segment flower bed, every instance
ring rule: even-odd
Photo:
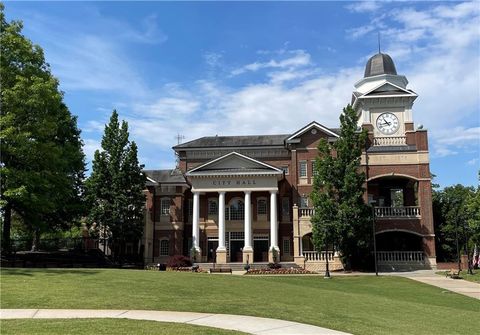
[[[192,266],[188,267],[167,267],[167,271],[180,272],[196,272],[207,273],[208,271],[204,269],[198,267]]]
[[[250,275],[274,275],[281,274],[279,275],[288,274],[315,274],[315,272],[313,272],[300,268],[281,268],[275,269],[265,268],[263,269],[252,269],[250,270],[245,274]]]

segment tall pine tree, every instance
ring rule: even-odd
[[[101,233],[108,231],[110,235],[110,244],[115,258],[122,258],[126,241],[138,241],[142,234],[143,228],[143,214],[145,199],[143,192],[146,179],[142,171],[143,165],[139,164],[137,156],[138,152],[136,142],[129,142],[128,124],[124,121],[120,124],[118,117],[118,113],[114,110],[108,123],[105,127],[104,135],[101,144],[102,150],[95,152],[92,168],[92,173],[87,182],[87,200],[90,206],[90,221],[96,223]]]
[[[67,228],[82,211],[82,185],[85,167],[79,130],[76,123],[76,117],[72,116],[63,101],[63,94],[59,89],[58,80],[52,75],[41,48],[22,35],[23,24],[17,21],[7,22],[4,13],[4,6],[0,3],[0,51],[1,113],[0,124],[1,158],[0,166],[1,180],[0,204],[2,209],[2,249],[7,252],[10,248],[11,215],[15,213],[34,237],[33,245],[34,249],[42,232]]]
[[[360,163],[362,151],[365,146],[366,132],[357,130],[357,114],[349,104],[340,116],[340,137],[334,143],[329,143],[325,140],[321,140],[318,146],[319,155],[315,165],[316,172],[311,196],[315,209],[315,213],[312,219],[313,240],[317,250],[322,250],[326,243],[334,244],[341,254],[345,265],[349,267],[352,262],[356,266],[360,266],[359,261],[367,257],[371,238],[371,233],[369,229],[370,215],[369,207],[364,201],[363,197],[365,190],[363,186],[366,180],[365,175],[361,170]]]

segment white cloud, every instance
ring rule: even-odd
[[[250,71],[255,72],[261,69],[278,68],[296,68],[306,66],[311,64],[311,58],[309,54],[303,50],[294,50],[289,53],[294,55],[284,59],[278,60],[272,59],[266,62],[256,62],[245,65],[232,71],[231,74],[235,76]]]
[[[357,12],[361,13],[366,12],[372,12],[376,11],[381,8],[381,3],[378,1],[371,1],[366,0],[362,1],[356,1],[346,6],[347,9],[352,12]]]
[[[84,144],[83,149],[86,156],[87,160],[91,162],[93,159],[95,151],[101,149],[101,142],[94,139],[85,139],[83,140]]]
[[[472,159],[468,161],[467,160],[467,165],[472,166],[478,165],[478,164],[480,160],[479,158],[474,158]]]

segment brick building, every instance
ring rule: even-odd
[[[333,142],[338,136],[338,129],[330,129],[317,122],[311,123],[292,133],[276,135],[202,137],[173,147],[178,157],[178,167],[172,170],[147,170],[147,211],[143,241],[146,262],[165,262],[171,256],[177,254],[194,255],[198,262],[235,263],[258,263],[272,261],[293,262],[314,270],[322,269],[327,258],[332,262],[334,268],[342,268],[337,253],[313,250],[310,217],[313,212],[309,198],[313,180],[313,166],[317,153],[317,145],[321,137]],[[358,124],[369,131],[369,143],[362,156],[362,167],[367,174],[365,200],[374,205],[378,260],[381,269],[427,268],[436,266],[431,198],[431,182],[429,166],[427,131],[414,126],[412,108],[417,95],[407,87],[408,82],[405,76],[397,74],[394,63],[388,55],[380,53],[370,58],[366,66],[364,78],[356,83],[351,102],[358,115]]]

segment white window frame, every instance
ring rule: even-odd
[[[159,240],[159,256],[169,256],[169,247],[170,247],[169,243],[169,239],[168,238],[164,238]]]
[[[300,199],[300,208],[308,208],[309,206],[309,198],[306,196],[301,196]]]
[[[218,199],[216,198],[208,198],[207,207],[207,212],[209,217],[214,217],[218,215]],[[211,207],[211,204],[215,204],[214,211],[212,211],[210,210],[214,207]]]
[[[162,216],[166,216],[170,215],[171,198],[167,198],[165,197],[160,199],[160,215]],[[165,204],[168,202],[168,205]]]
[[[307,161],[305,160],[303,161],[299,161],[299,178],[308,178],[308,168]],[[303,171],[304,173],[304,174],[302,173]]]
[[[265,217],[267,215],[268,211],[268,207],[267,198],[263,197],[259,197],[258,199],[257,197],[257,216],[261,216]],[[261,213],[260,210],[260,202],[264,202],[264,212]]]
[[[228,210],[225,211],[226,219],[226,220],[233,221],[237,221],[244,220],[245,212],[244,208],[245,208],[244,200],[241,198],[234,198],[232,199],[231,199],[228,206]],[[237,201],[242,204],[243,204],[242,208],[237,211],[232,211],[232,206],[235,201]]]

